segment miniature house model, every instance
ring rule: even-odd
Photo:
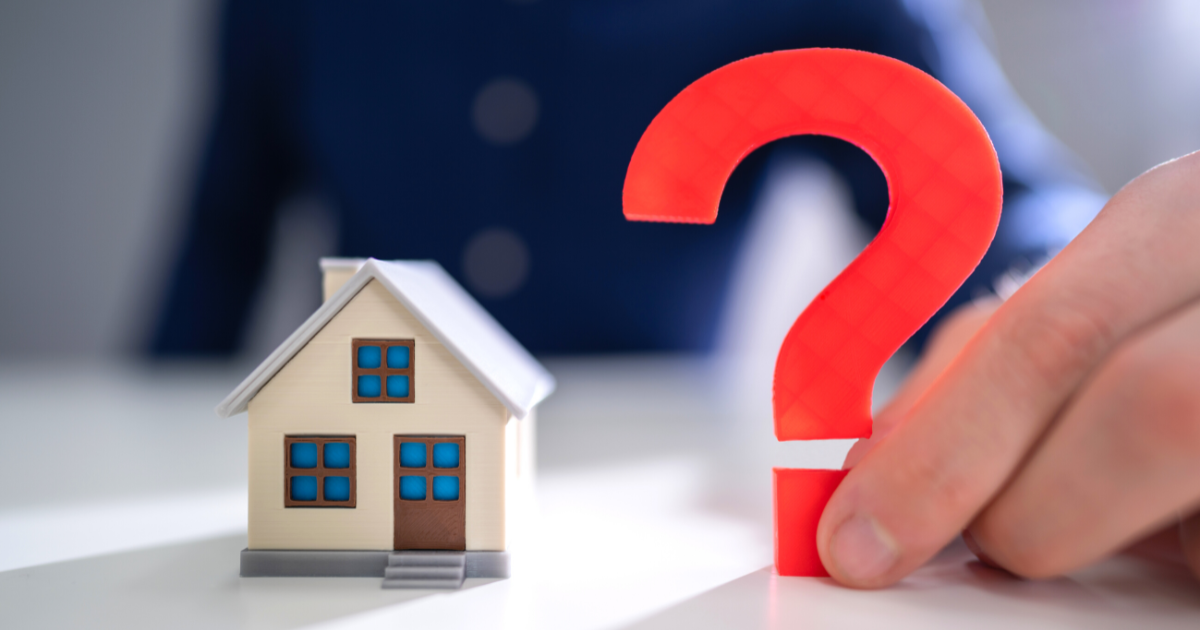
[[[556,386],[548,372],[435,262],[323,259],[325,303],[216,408],[222,418],[249,411],[249,505],[248,548],[242,553],[241,575],[388,576],[385,586],[459,586],[464,577],[508,577],[507,538],[515,494],[531,474],[534,409]]]

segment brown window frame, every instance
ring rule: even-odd
[[[353,403],[415,403],[415,339],[362,339],[354,338],[352,342],[351,362],[352,366],[351,392]],[[364,346],[379,346],[381,350],[380,368],[358,368],[358,349]],[[364,375],[378,375],[380,379],[380,397],[362,397],[358,395],[358,377]],[[409,377],[409,396],[401,398],[387,396],[387,376],[402,375]],[[387,352],[388,348],[404,346],[409,348],[409,366],[405,368],[387,368]]]
[[[453,435],[412,435],[396,434],[394,438],[394,449],[396,460],[394,467],[396,479],[394,481],[395,498],[404,503],[414,503],[427,502],[441,504],[450,504],[465,500],[465,436]],[[459,498],[452,500],[433,500],[432,478],[436,476],[459,476]],[[452,468],[435,467],[433,463],[433,446],[440,443],[453,443],[459,445],[459,466]],[[426,450],[426,465],[422,467],[403,467],[400,463],[400,443],[424,443]],[[427,492],[425,499],[400,499],[400,483],[398,479],[402,476],[425,476]]]
[[[284,441],[284,502],[285,508],[300,507],[327,508],[325,507],[356,508],[357,485],[356,436],[304,435],[286,435]],[[318,451],[316,468],[295,468],[291,466],[291,445],[296,442],[316,443]],[[311,501],[300,501],[291,499],[291,479],[296,476],[317,476],[318,499]],[[324,446],[328,443],[349,443],[350,457],[348,468],[326,468],[324,462]],[[326,476],[341,477],[349,477],[350,489],[348,501],[324,501],[324,480]]]

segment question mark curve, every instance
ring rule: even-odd
[[[998,158],[985,129],[966,104],[933,77],[903,62],[876,54],[844,49],[803,49],[766,53],[728,64],[696,80],[667,104],[644,131],[631,159],[623,190],[624,215],[631,221],[714,223],[721,195],[730,174],[747,154],[769,142],[789,136],[811,134],[831,136],[856,144],[874,159],[888,180],[888,215],[876,238],[799,314],[780,347],[773,380],[773,413],[777,440],[847,439],[871,437],[871,388],[882,365],[952,296],[980,262],[996,233],[1003,194]],[[775,469],[774,476],[776,567],[780,575],[828,576],[817,554],[815,532],[823,509],[848,470]]]

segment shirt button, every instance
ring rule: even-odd
[[[535,128],[539,114],[539,102],[536,94],[530,86],[522,80],[511,77],[498,77],[485,84],[475,96],[471,114],[473,124],[478,134],[488,142],[500,146],[515,144],[526,138]]]
[[[516,292],[525,283],[530,267],[530,256],[528,248],[521,237],[510,229],[496,227],[482,230],[471,237],[464,249],[462,265],[463,273],[469,287],[479,296],[489,298],[501,298]]]

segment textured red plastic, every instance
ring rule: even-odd
[[[697,80],[667,104],[644,133],[631,159],[623,192],[624,212],[629,220],[713,223],[724,185],[737,164],[752,150],[781,137],[805,134],[829,135],[858,145],[876,160],[888,180],[890,204],[886,221],[875,239],[797,318],[780,349],[774,377],[773,402],[776,437],[781,440],[858,438],[871,436],[870,394],[876,375],[886,360],[942,306],[977,266],[995,234],[1003,195],[998,159],[983,126],[965,104],[932,77],[902,62],[870,53],[836,49],[807,49],[769,53],[734,62]],[[803,490],[813,470],[794,478],[776,470],[777,567],[782,575],[810,575],[819,562],[811,539],[828,494]],[[793,536],[804,537],[803,544],[791,544]]]
[[[823,509],[842,480],[848,474],[848,470],[797,469],[774,468],[773,473],[775,556],[776,570],[780,575],[793,576],[825,577],[829,575],[821,561],[816,546],[816,531]]]

